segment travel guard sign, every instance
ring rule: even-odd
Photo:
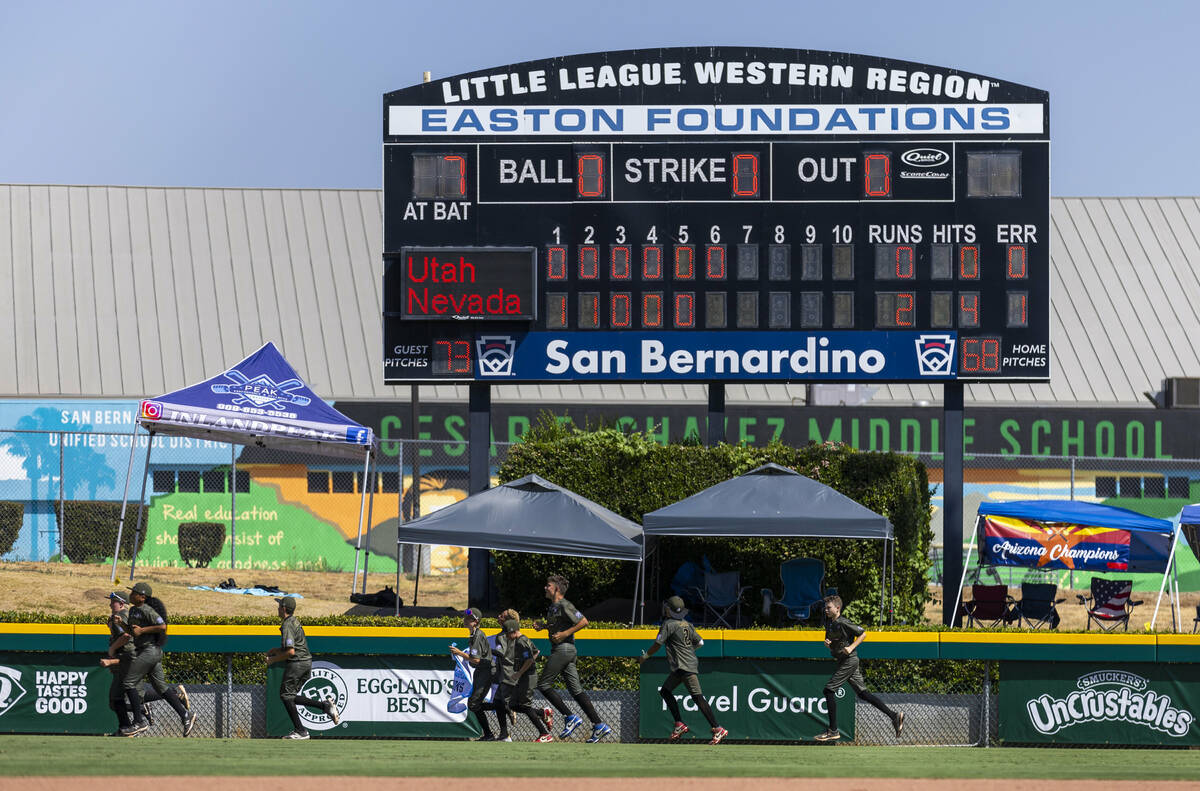
[[[537,303],[534,298],[535,248],[410,247],[402,250],[399,258],[388,258],[385,285],[400,289],[400,294],[390,295],[401,307],[403,319],[480,319],[535,320]],[[398,267],[400,277],[390,277]]]
[[[566,380],[617,381],[706,379],[712,381],[785,381],[799,378],[844,381],[862,380],[949,379],[955,377],[955,334],[947,333],[896,332],[885,333],[855,332],[832,333],[776,332],[726,333],[696,332],[595,332],[583,337],[569,333],[537,332],[505,334],[479,334],[475,340],[477,356],[476,380]]]

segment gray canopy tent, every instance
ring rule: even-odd
[[[632,561],[641,564],[643,560],[643,534],[639,525],[582,496],[535,475],[529,476],[480,492],[412,521],[399,524],[396,531],[397,557],[400,544],[439,544],[481,549]],[[638,586],[643,582],[639,564]],[[634,589],[635,611],[638,592]]]
[[[775,463],[768,463],[742,475],[714,485],[678,502],[644,515],[643,527],[646,537],[665,536],[870,539],[883,541],[883,578],[881,582],[881,614],[886,613],[885,602],[889,579],[894,590],[894,530],[889,520],[828,486]]]

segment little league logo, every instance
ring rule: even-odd
[[[947,334],[921,334],[915,342],[919,373],[923,376],[950,376],[953,371],[954,351],[956,342],[954,336]]]
[[[317,662],[313,665],[311,677],[303,684],[299,695],[324,702],[332,702],[339,712],[345,711],[348,695],[347,687],[339,672],[340,666],[327,662]],[[307,727],[314,730],[327,730],[335,727],[331,717],[323,712],[301,705],[297,705],[298,714]]]
[[[510,336],[481,336],[476,342],[480,376],[511,376],[516,343]]]
[[[7,666],[0,666],[0,717],[7,713],[26,693],[26,689],[20,684],[21,672]]]
[[[289,405],[304,407],[312,400],[306,396],[292,394],[304,386],[303,381],[293,378],[277,384],[270,376],[260,374],[251,380],[235,368],[223,374],[235,384],[211,384],[211,391],[216,394],[228,394],[236,396],[232,401],[232,405],[250,404],[258,408],[284,409]]]

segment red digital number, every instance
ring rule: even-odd
[[[1023,279],[1027,277],[1027,248],[1022,245],[1013,245],[1008,247],[1008,256],[1007,277],[1010,279]]]
[[[896,295],[896,325],[902,327],[913,326],[914,316],[915,296],[911,293],[900,293]]]
[[[732,192],[735,197],[757,197],[759,193],[759,158],[757,154],[747,153],[740,153],[733,156],[732,179]]]
[[[675,309],[674,326],[678,328],[689,328],[695,326],[695,298],[693,293],[680,293],[675,295]]]
[[[881,153],[875,153],[866,155],[865,162],[864,174],[865,184],[865,194],[870,197],[889,197],[891,190],[890,155]]]
[[[724,245],[709,245],[706,250],[706,277],[710,280],[724,280],[726,277],[726,249]]]
[[[611,259],[611,278],[615,280],[626,280],[631,279],[631,268],[630,263],[631,251],[629,247],[625,246],[618,246],[611,249],[610,257]]]
[[[452,341],[444,340],[438,340],[434,342],[435,348],[435,359],[444,354],[447,374],[468,374],[472,372],[471,345],[469,341],[457,340]]]
[[[895,272],[897,279],[911,279],[915,277],[915,257],[914,248],[910,246],[897,246],[896,251]]]
[[[457,169],[458,187],[457,197],[466,197],[466,166],[464,157],[456,155],[448,155],[443,157],[445,163],[451,171],[451,178],[453,178],[453,171]]]
[[[583,154],[578,157],[577,164],[577,191],[579,197],[602,197],[604,193],[604,157],[599,154]]]
[[[964,294],[960,295],[959,314],[959,327],[979,327],[979,294]]]
[[[623,292],[611,294],[611,306],[610,325],[615,328],[628,328],[631,324],[631,294]]]
[[[642,326],[646,328],[658,328],[662,326],[662,297],[661,293],[648,293],[643,295],[642,304]]]
[[[579,248],[579,275],[580,279],[598,279],[599,275],[598,266],[598,247],[592,246],[584,246]]]
[[[662,253],[662,246],[647,246],[643,248],[643,278],[649,280],[658,280],[663,278]]]
[[[960,279],[979,279],[980,275],[979,260],[979,248],[976,246],[963,246],[960,250]]]
[[[996,338],[963,338],[962,343],[962,350],[960,366],[961,372],[970,373],[998,373],[1000,369],[999,359],[1000,347],[1000,340]]]
[[[555,246],[547,248],[547,280],[552,281],[565,280],[567,277],[567,251],[565,246]]]
[[[695,263],[694,259],[695,249],[692,245],[676,245],[674,251],[674,277],[678,280],[692,280],[695,276]]]

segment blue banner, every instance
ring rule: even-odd
[[[882,332],[849,331],[845,332],[598,332],[481,333],[476,337],[477,381],[639,381],[662,380],[711,381],[733,380],[774,381],[818,380],[847,381],[951,380],[957,375],[955,332],[936,333],[908,331]]]

